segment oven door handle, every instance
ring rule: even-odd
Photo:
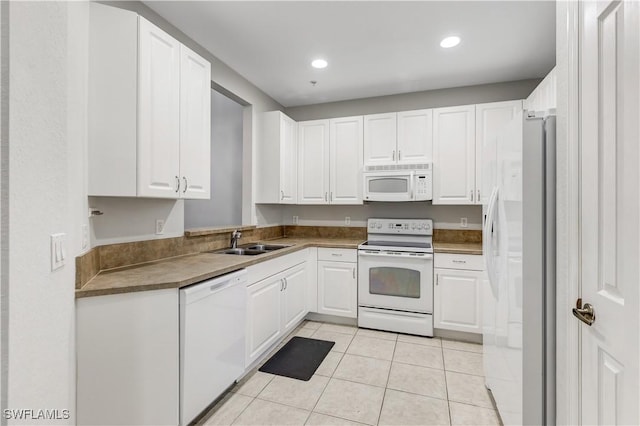
[[[433,259],[433,254],[429,253],[417,253],[412,255],[411,253],[407,253],[393,252],[394,253],[387,252],[365,251],[359,251],[357,256],[364,256],[383,257],[396,258],[400,257],[404,258],[423,259]]]

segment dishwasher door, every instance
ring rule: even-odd
[[[180,290],[180,425],[186,425],[190,422],[218,397],[244,373],[247,271],[243,269],[214,279],[193,285]]]

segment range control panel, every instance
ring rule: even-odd
[[[368,218],[368,234],[393,234],[416,235],[432,235],[433,231],[433,223],[431,219],[384,219]]]

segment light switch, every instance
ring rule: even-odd
[[[54,271],[64,266],[65,262],[66,254],[65,245],[65,241],[66,233],[58,233],[50,235],[51,243],[51,270]]]

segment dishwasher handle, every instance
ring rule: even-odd
[[[246,285],[247,279],[247,271],[244,269],[228,274],[208,280],[180,289],[180,303],[184,305],[190,304],[228,289],[240,285]]]

